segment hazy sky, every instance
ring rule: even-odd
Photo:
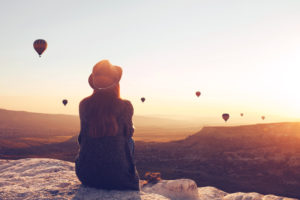
[[[204,1],[174,0],[99,1],[35,0],[0,0],[0,108],[48,113],[78,114],[78,102],[92,92],[87,80],[94,64],[103,59],[108,59],[114,64],[123,67],[123,76],[121,80],[121,96],[132,101],[137,115],[161,115],[170,117],[197,118],[220,122],[222,112],[231,113],[230,123],[254,123],[261,122],[260,115],[266,115],[266,122],[300,120],[300,0],[247,0],[208,0]],[[40,59],[33,48],[33,40],[42,38],[48,42],[48,48]],[[65,108],[60,101],[66,97],[70,103]],[[194,95],[198,89],[203,94],[198,98]],[[139,101],[143,95],[146,99],[145,104]],[[242,119],[239,115],[240,111],[246,114]]]

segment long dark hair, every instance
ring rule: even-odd
[[[86,98],[87,103],[86,104],[84,112],[85,112],[85,117],[88,127],[87,134],[92,137],[114,136],[117,134],[118,130],[117,115],[117,111],[116,106],[120,98],[120,89],[119,84],[117,84],[109,89],[101,90],[94,90],[94,92],[91,96]]]

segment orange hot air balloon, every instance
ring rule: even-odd
[[[201,94],[201,93],[202,92],[198,91],[195,93],[198,98]]]
[[[143,98],[142,96],[141,101],[144,102],[145,100],[144,96]]]
[[[47,43],[46,41],[42,39],[37,39],[39,40],[35,40],[33,44],[33,46],[35,50],[39,55],[40,58],[42,54],[46,49],[47,47]]]
[[[62,100],[62,102],[64,105],[65,107],[67,105],[68,101],[69,100],[66,99]]]
[[[226,123],[229,118],[230,117],[228,113],[224,113],[223,115],[222,113],[222,118],[223,118]]]
[[[265,116],[260,117],[262,118],[263,121],[265,118]]]
[[[240,115],[242,118],[244,114],[242,113],[240,113]]]

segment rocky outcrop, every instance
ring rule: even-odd
[[[163,180],[156,184],[148,184],[141,187],[141,192],[131,191],[111,191],[99,190],[82,186],[78,180],[74,172],[74,163],[52,159],[29,159],[11,160],[0,160],[0,199],[6,200],[16,199],[29,200],[55,199],[60,200],[81,200],[85,199],[92,200],[158,200],[165,200],[169,199],[174,200],[246,200],[291,200],[291,198],[287,198],[270,195],[263,195],[256,193],[234,193],[230,194],[213,187],[204,187],[198,188],[195,182],[189,179],[167,180]]]
[[[150,193],[160,194],[161,195],[167,197],[171,199],[183,199],[198,200],[199,198],[198,190],[197,185],[193,180],[187,179],[180,179],[176,180],[162,180],[156,184],[143,186],[142,189],[143,192]]]

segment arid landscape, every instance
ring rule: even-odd
[[[77,188],[89,186],[105,190],[139,189],[148,184],[159,188],[162,182],[168,184],[181,179],[188,179],[194,184],[187,184],[185,188],[204,191],[195,193],[195,200],[285,200],[290,197],[300,199],[300,95],[299,91],[300,81],[300,0],[274,1],[270,0],[248,1],[227,0],[205,1],[198,0],[104,1],[68,1],[46,0],[41,3],[33,0],[1,2],[0,11],[1,36],[0,41],[0,161],[9,165],[0,165],[0,199],[19,199],[23,200],[60,198],[73,199],[67,194],[73,190],[75,178]],[[63,163],[69,175],[59,177],[55,163]],[[52,194],[40,185],[47,185],[50,174],[57,177],[51,187]],[[181,195],[184,181],[167,188]],[[163,196],[173,200],[188,200],[185,195],[180,198]],[[136,200],[155,200],[149,196],[140,198],[138,193]],[[65,177],[70,175],[69,188],[64,184]],[[89,199],[85,191],[80,199]],[[74,174],[74,160],[78,160]],[[107,191],[100,191],[99,199]],[[62,190],[66,195],[56,196]],[[134,167],[141,178],[138,180]],[[56,190],[56,181],[60,183]]]
[[[190,178],[196,181],[199,186],[214,186],[229,192],[243,191],[248,192],[254,191],[264,194],[273,194],[290,197],[300,198],[300,122],[249,125],[230,127],[210,127],[198,128],[198,132],[192,128],[184,132],[184,125],[172,120],[164,119],[158,119],[135,116],[136,160],[138,170],[141,177],[146,171],[160,172],[163,179]],[[73,162],[78,151],[77,136],[79,129],[79,121],[77,116],[43,114],[4,110],[0,110],[0,159],[14,159],[32,157],[56,158]],[[174,141],[164,142],[168,138]],[[153,124],[147,123],[148,118]],[[158,125],[151,129],[154,124]],[[173,127],[168,129],[168,125]]]

